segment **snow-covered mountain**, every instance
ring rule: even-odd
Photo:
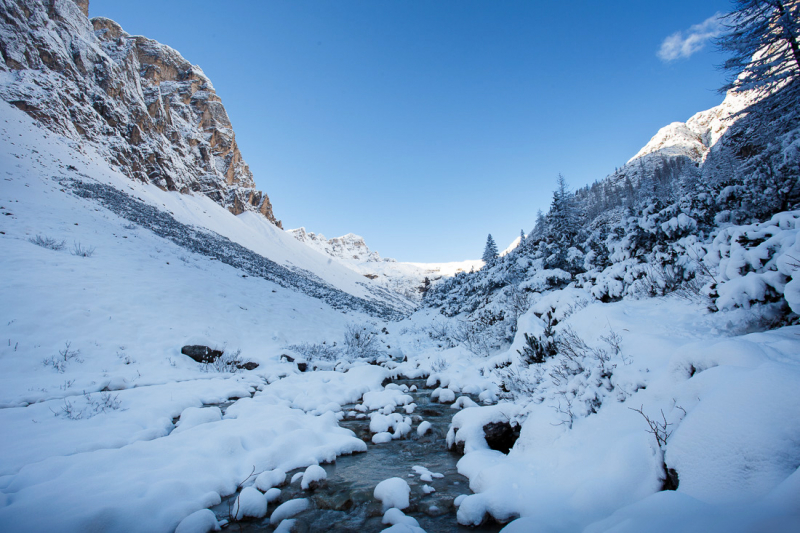
[[[311,232],[307,232],[304,227],[287,230],[287,232],[299,241],[307,244],[313,248],[321,252],[341,260],[347,261],[364,262],[395,261],[392,259],[381,259],[379,253],[370,250],[361,236],[351,233],[328,240],[322,234]]]
[[[286,231],[299,241],[322,253],[334,258],[342,264],[369,279],[371,283],[384,287],[414,301],[419,301],[429,286],[444,278],[451,277],[461,272],[467,272],[482,268],[483,260],[469,260],[445,263],[422,263],[400,262],[390,258],[381,258],[379,253],[370,250],[361,236],[351,233],[328,240],[321,234],[307,231],[303,227]]]
[[[619,187],[624,186],[626,180],[630,180],[633,185],[637,185],[643,176],[652,175],[655,170],[666,161],[672,159],[684,159],[698,165],[703,163],[717,142],[734,122],[740,117],[740,113],[757,100],[757,96],[752,93],[739,93],[729,92],[722,103],[710,109],[697,113],[684,122],[674,122],[661,128],[634,156],[607,178],[614,185]]]
[[[153,184],[164,190],[204,194],[235,214],[253,210],[279,226],[266,193],[256,190],[252,175],[238,148],[229,118],[210,81],[199,67],[192,65],[173,49],[145,37],[128,35],[115,21],[103,18],[87,19],[88,1],[0,0],[0,41],[3,53],[0,57],[0,97],[35,118],[39,124],[82,145],[90,144],[112,165],[133,180]]]

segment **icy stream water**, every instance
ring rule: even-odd
[[[297,521],[294,531],[301,533],[321,531],[366,533],[380,531],[390,526],[381,523],[383,512],[381,503],[374,498],[373,491],[378,483],[390,477],[404,478],[411,487],[410,507],[404,510],[405,514],[414,517],[427,533],[452,532],[495,533],[503,526],[493,523],[476,528],[458,526],[454,499],[461,494],[470,494],[468,479],[457,473],[456,465],[461,456],[447,450],[445,438],[452,417],[457,411],[448,405],[430,402],[430,389],[424,389],[425,380],[396,380],[399,385],[416,386],[418,390],[409,392],[417,406],[412,415],[415,427],[407,438],[376,445],[372,443],[368,418],[357,419],[345,418],[339,424],[350,429],[368,444],[368,452],[346,456],[340,456],[335,463],[322,465],[328,476],[325,485],[313,491],[302,491],[299,480],[282,488],[280,501],[270,504],[268,515],[281,503],[294,498],[309,498],[314,503],[310,509],[294,517]],[[275,530],[267,518],[231,523],[229,530],[248,532]],[[444,476],[425,483],[413,470],[413,466],[420,466]],[[426,435],[418,438],[416,429],[421,419],[430,422],[433,426]],[[219,518],[228,518],[228,499],[213,509]],[[436,491],[428,494],[423,490],[424,484],[433,487]],[[303,469],[289,472],[288,478]],[[343,406],[346,413],[354,406]],[[404,413],[401,407],[397,412]]]

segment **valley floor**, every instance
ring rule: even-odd
[[[574,355],[523,366],[515,355],[525,342],[520,333],[509,348],[482,358],[436,334],[449,319],[425,309],[401,321],[385,322],[303,293],[184,248],[70,191],[63,178],[85,179],[113,185],[193,226],[231,236],[243,227],[251,250],[295,260],[297,271],[311,272],[330,287],[375,303],[379,297],[360,286],[346,269],[326,271],[323,259],[293,255],[292,243],[232,217],[206,198],[183,197],[129,181],[102,162],[102,157],[43,131],[21,113],[3,104],[0,164],[0,301],[0,530],[13,531],[209,531],[225,516],[204,514],[244,487],[241,506],[267,519],[269,531],[295,515],[301,528],[305,502],[274,509],[303,483],[302,476],[278,493],[271,491],[294,469],[319,476],[308,467],[425,435],[425,410],[415,406],[409,388],[390,380],[423,379],[432,401],[452,405],[452,425],[439,442],[465,451],[456,468],[469,482],[460,498],[440,501],[452,526],[478,526],[490,519],[508,524],[503,531],[798,531],[800,516],[800,326],[760,332],[752,311],[737,310],[709,314],[703,303],[669,298],[600,303],[576,288],[543,295],[520,320],[520,332],[541,333],[545,325],[538,316],[552,309],[560,332],[575,334]],[[301,343],[341,343],[347,324],[371,322],[379,332],[382,362],[309,360],[306,373],[281,355],[296,357]],[[181,354],[184,345],[211,345],[258,367],[229,373]],[[422,479],[429,464],[409,463],[410,509],[424,509],[430,493],[444,492],[443,478]],[[490,422],[520,426],[519,437],[508,454],[490,448],[482,429]],[[419,531],[410,516],[388,511],[383,524],[395,531]],[[370,421],[366,442],[345,426],[344,419]],[[662,491],[666,468],[677,473],[677,490]],[[381,498],[388,507],[402,507],[393,491]],[[261,512],[259,498],[275,500]]]

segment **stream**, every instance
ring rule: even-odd
[[[346,417],[339,424],[349,429],[368,444],[368,452],[338,457],[335,463],[321,465],[327,473],[327,481],[315,490],[304,491],[300,487],[300,480],[281,487],[280,500],[269,505],[268,517],[280,503],[296,498],[309,498],[313,503],[309,509],[295,516],[296,521],[293,532],[308,533],[319,531],[372,533],[390,527],[382,522],[383,511],[381,502],[374,498],[373,491],[378,483],[388,478],[398,477],[407,481],[411,488],[410,507],[402,511],[407,515],[414,517],[427,533],[451,532],[496,533],[503,526],[492,522],[476,528],[459,526],[456,519],[455,498],[463,494],[471,494],[468,479],[457,473],[456,465],[461,456],[447,450],[445,437],[452,417],[457,411],[448,405],[429,401],[431,390],[425,390],[425,379],[417,380],[397,380],[392,383],[418,389],[405,393],[413,397],[416,408],[412,414],[413,430],[406,438],[380,444],[372,444],[369,428],[370,418]],[[247,532],[270,532],[274,530],[267,518],[230,522],[228,530]],[[234,494],[212,509],[219,519],[229,519],[229,502],[236,498]],[[433,473],[443,475],[425,483],[414,470],[415,466],[423,467]],[[417,426],[423,420],[431,422],[432,428],[422,437],[417,435]],[[287,480],[304,469],[287,472]],[[344,413],[351,413],[354,405],[343,406]],[[436,490],[428,494],[422,489],[426,485]],[[401,406],[395,411],[406,414]]]

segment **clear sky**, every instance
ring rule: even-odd
[[[716,91],[725,77],[714,67],[724,60],[709,43],[702,48],[711,17],[730,8],[728,0],[611,1],[401,0],[213,0],[90,0],[90,16],[112,17],[130,34],[141,34],[171,46],[207,73],[229,114],[243,155],[253,171],[257,186],[268,193],[285,228],[304,226],[329,238],[350,232],[363,235],[370,248],[397,260],[435,262],[479,258],[489,232],[501,248],[534,225],[536,209],[547,210],[559,171],[574,188],[599,180],[632,157],[661,127],[722,102]],[[671,47],[661,46],[671,36]]]

